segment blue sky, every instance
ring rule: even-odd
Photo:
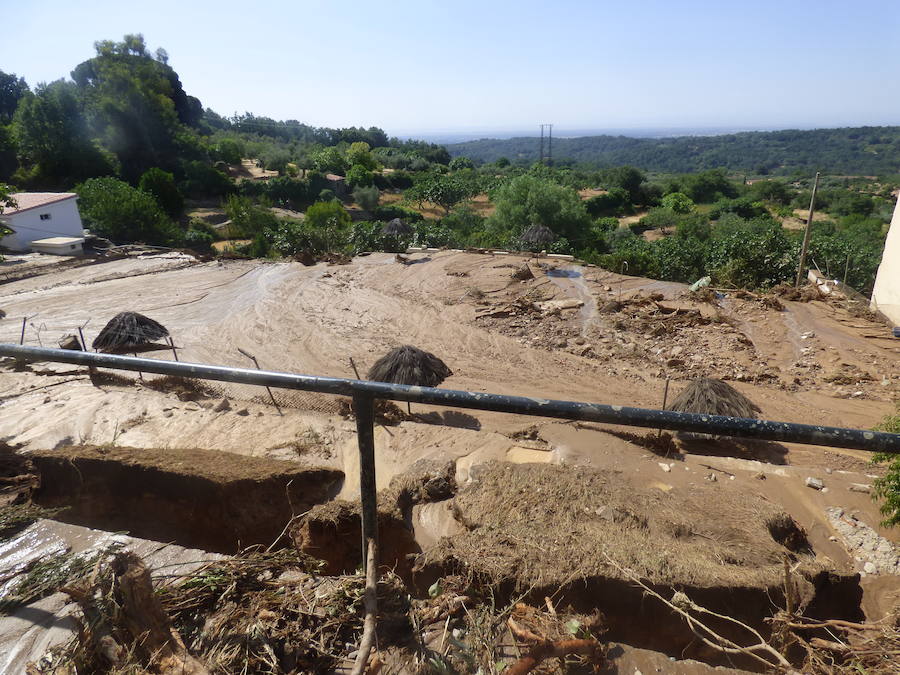
[[[182,0],[178,2],[0,0],[5,26],[0,43],[0,69],[24,76],[30,85],[67,76],[74,66],[93,55],[94,40],[119,39],[126,33],[143,32],[150,49],[165,48],[187,91],[223,115],[246,111],[323,126],[378,125],[393,134],[422,131],[530,129],[540,122],[553,122],[560,136],[568,129],[667,127],[725,127],[758,128],[900,124],[900,0],[881,0],[639,1],[492,2],[488,0],[345,2],[309,0],[247,2]]]

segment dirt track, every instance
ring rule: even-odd
[[[342,267],[249,261],[194,263],[177,255],[134,258],[26,278],[0,286],[1,341],[18,341],[22,315],[33,316],[26,333],[28,344],[54,345],[57,338],[89,320],[84,332],[89,342],[115,313],[127,309],[150,315],[170,328],[182,361],[249,366],[237,348],[255,355],[263,368],[335,376],[352,376],[349,356],[364,370],[388,348],[408,342],[438,354],[455,371],[448,388],[653,407],[660,406],[665,376],[678,380],[703,374],[727,378],[760,406],[768,419],[870,428],[889,412],[898,389],[897,342],[876,337],[883,328],[824,302],[787,303],[783,312],[731,297],[705,308],[683,299],[683,285],[623,277],[595,268],[576,269],[553,262],[550,277],[532,261],[536,278],[524,283],[509,278],[521,258],[444,252],[413,255],[414,265],[396,264],[392,255],[374,254]],[[715,474],[722,490],[750,490],[784,506],[808,531],[816,550],[847,570],[861,566],[839,545],[823,511],[828,505],[850,509],[874,527],[880,516],[868,495],[847,491],[850,483],[870,484],[865,453],[794,446],[734,449],[739,458],[707,456],[718,451],[701,449],[664,472],[655,456],[613,427],[581,426],[489,413],[464,413],[416,405],[420,420],[376,429],[380,487],[418,458],[457,459],[457,479],[464,482],[472,468],[489,459],[573,463],[629,471],[663,492],[685,490]],[[338,403],[325,396],[279,393],[286,414],[281,418],[256,388],[224,386],[231,410],[214,411],[217,400],[190,402],[137,385],[93,387],[82,368],[37,363],[28,370],[0,374],[0,436],[36,449],[84,443],[145,447],[196,447],[334,466],[347,474],[342,495],[355,496],[356,449],[353,423],[337,416]],[[526,293],[541,302],[575,298],[585,305],[550,313],[501,311]],[[889,606],[899,587],[894,578],[866,581],[879,589],[864,601],[874,615]],[[802,485],[807,475],[823,478],[830,490],[820,493]],[[529,441],[510,437],[534,422],[538,428]],[[618,312],[602,311],[611,299],[624,304]],[[878,529],[881,534],[897,542],[897,533]],[[646,301],[650,293],[662,293],[662,301]],[[439,517],[431,530],[447,526]],[[168,359],[170,351],[150,353]]]

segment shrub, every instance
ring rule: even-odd
[[[886,474],[874,480],[874,496],[884,502],[880,506],[881,513],[886,517],[882,524],[886,527],[900,525],[900,456],[886,453],[878,453],[873,456],[873,462],[889,462]],[[895,414],[887,416],[875,429],[891,433],[900,433],[900,408]]]
[[[589,214],[594,217],[623,215],[633,210],[628,191],[621,187],[612,187],[604,194],[597,195],[587,200],[585,205]]]
[[[365,167],[361,165],[354,165],[348,170],[346,177],[347,184],[352,188],[359,187],[367,187],[372,185],[374,181],[373,173]]]
[[[746,196],[734,199],[721,199],[715,203],[709,213],[709,217],[713,220],[720,220],[725,214],[732,213],[744,219],[750,219],[762,217],[767,215],[767,211],[763,203],[759,201],[755,201],[753,197]]]
[[[184,169],[185,177],[181,186],[184,193],[192,196],[207,197],[218,197],[234,192],[234,185],[227,175],[203,162],[199,161],[185,162]]]
[[[384,205],[376,207],[373,211],[373,215],[376,219],[384,221],[389,221],[395,218],[400,218],[406,221],[417,221],[425,219],[420,213],[412,209],[393,204],[391,205]]]
[[[141,242],[145,244],[175,246],[180,245],[183,235],[180,229],[165,215],[154,197],[119,180],[112,178],[92,178],[77,186],[76,191],[79,196],[79,210],[85,225],[95,233],[119,243]]]
[[[661,206],[677,214],[686,214],[691,212],[694,208],[694,202],[686,194],[679,192],[673,192],[663,197],[661,201]]]
[[[352,195],[355,202],[363,209],[370,212],[378,206],[380,194],[378,188],[373,185],[368,187],[357,187],[353,190]]]
[[[223,161],[227,164],[233,165],[240,164],[245,150],[244,145],[235,139],[227,138],[219,141],[214,148],[214,158]]]
[[[155,167],[150,169],[141,176],[139,183],[139,189],[153,196],[168,215],[175,218],[181,213],[184,203],[183,197],[176,186],[173,174],[166,172],[159,168]]]
[[[212,250],[212,245],[215,240],[212,234],[202,230],[189,228],[184,236],[184,245],[199,252],[205,253]]]

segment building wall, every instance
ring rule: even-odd
[[[0,219],[15,232],[0,240],[0,246],[16,251],[24,251],[30,249],[30,242],[34,240],[60,236],[71,237],[84,237],[83,228],[77,206],[77,198],[72,198],[35,208],[19,213],[8,213],[0,215]],[[41,214],[50,214],[50,219],[41,221]]]
[[[896,326],[900,326],[900,199],[898,199],[886,240],[882,260],[878,270],[871,300],[871,307],[886,315]]]

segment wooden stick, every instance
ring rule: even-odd
[[[173,352],[173,355],[176,362],[178,362],[179,361],[176,348],[173,339],[169,335],[168,340],[169,344]]]
[[[353,357],[349,357],[349,361],[352,368],[357,379],[361,380],[362,379],[356,366]]]
[[[580,654],[588,657],[594,665],[602,664],[605,659],[604,651],[601,645],[594,639],[573,639],[569,640],[561,640],[556,642],[544,641],[534,646],[527,654],[505,671],[506,675],[524,675],[531,672],[544,660],[548,658],[559,658],[571,654]]]
[[[367,543],[366,580],[366,585],[364,593],[364,604],[365,610],[364,629],[356,659],[350,675],[361,675],[365,670],[375,638],[376,630],[377,600],[377,546],[375,540],[370,538]]]
[[[670,378],[666,376],[662,407],[664,411],[666,408],[668,392],[669,390]],[[662,429],[658,429],[658,433],[657,438],[661,437]]]

